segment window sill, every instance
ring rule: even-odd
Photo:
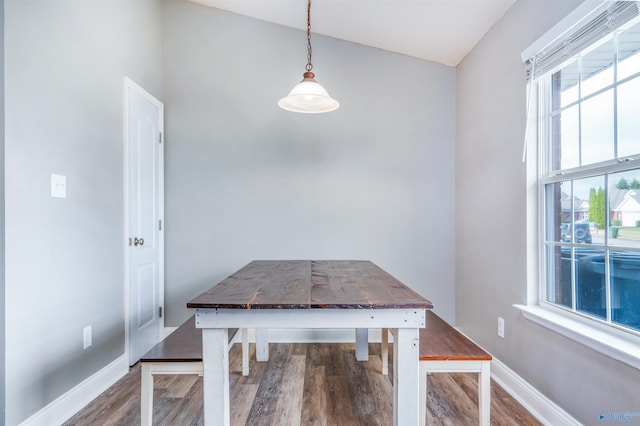
[[[521,310],[524,317],[533,322],[547,328],[603,354],[640,370],[640,339],[634,337],[614,329],[606,330],[560,313],[540,306],[513,305]]]

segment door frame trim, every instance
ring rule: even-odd
[[[129,160],[128,156],[129,140],[128,128],[129,106],[129,91],[135,91],[159,109],[159,127],[162,139],[162,146],[159,153],[158,160],[159,185],[158,198],[159,205],[158,210],[158,215],[163,227],[158,236],[158,255],[159,305],[164,313],[159,319],[159,329],[158,342],[163,338],[165,313],[164,304],[164,232],[165,228],[164,211],[164,104],[128,77],[125,76],[123,86],[124,118],[123,122],[124,126],[123,142],[124,188],[124,234],[123,238],[124,254],[124,312],[125,334],[125,353],[127,360],[131,366],[130,333],[130,315],[131,311],[130,284],[129,241],[129,223],[130,219],[129,212]]]

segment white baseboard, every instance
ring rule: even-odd
[[[574,418],[560,407],[541,393],[531,385],[504,364],[494,357],[491,363],[491,377],[543,424],[556,426],[560,425],[575,426],[579,426],[582,424]]]
[[[126,355],[124,354],[108,365],[53,401],[23,422],[22,421],[21,426],[45,426],[58,425],[63,423],[74,415],[103,392],[129,372],[129,368]]]

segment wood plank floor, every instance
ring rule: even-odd
[[[392,425],[392,370],[389,376],[381,376],[380,344],[371,344],[369,362],[355,361],[355,344],[272,344],[270,346],[270,359],[268,363],[255,361],[255,345],[251,345],[250,376],[241,376],[241,346],[236,344],[230,351],[231,425]],[[476,374],[458,374],[435,373],[428,376],[428,425],[478,425]],[[202,396],[202,378],[194,375],[172,376],[156,376],[154,387],[154,425],[168,425],[175,426],[203,424]],[[64,425],[140,425],[140,368],[139,363],[122,379],[69,420]],[[491,425],[540,425],[540,423],[498,385],[491,381]]]

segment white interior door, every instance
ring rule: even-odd
[[[164,285],[163,262],[164,251],[162,226],[163,212],[163,104],[130,80],[125,78],[125,128],[126,164],[127,216],[127,243],[128,257],[127,267],[128,289],[128,344],[129,362],[131,366],[160,340],[163,322],[162,313]]]

